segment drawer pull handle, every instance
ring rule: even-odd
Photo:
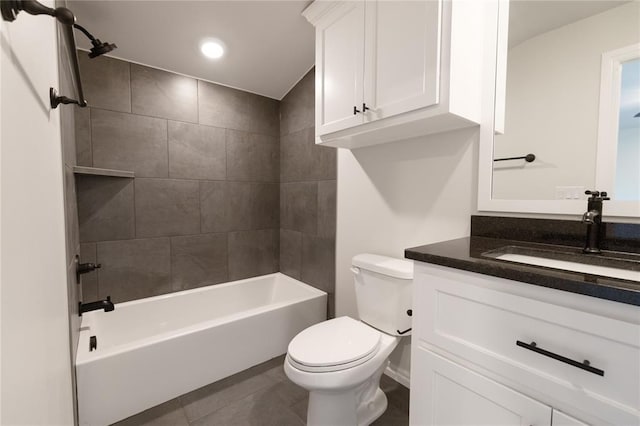
[[[536,342],[527,343],[517,340],[516,345],[540,354],[551,358],[568,364],[581,369],[600,376],[604,376],[604,371],[600,369],[591,366],[589,361],[585,360],[581,362],[565,357],[538,347],[537,346]]]

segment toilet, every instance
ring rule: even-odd
[[[284,364],[285,373],[291,381],[309,391],[307,426],[343,426],[368,425],[384,413],[387,407],[387,399],[379,386],[380,378],[389,362],[388,358],[403,337],[410,334],[412,297],[413,262],[372,254],[359,254],[353,258],[351,270],[354,276],[355,292],[360,320],[344,316],[333,319],[311,326],[298,334],[290,342]]]

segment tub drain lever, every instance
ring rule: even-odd
[[[89,343],[89,350],[90,352],[97,349],[97,338],[94,334],[94,336],[90,336]]]

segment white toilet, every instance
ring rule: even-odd
[[[387,398],[379,387],[380,378],[388,364],[388,357],[398,344],[402,336],[410,335],[411,320],[413,264],[409,261],[370,254],[359,254],[352,259],[352,270],[354,277],[357,303],[360,321],[345,316],[326,321],[312,326],[302,331],[290,342],[284,365],[285,372],[289,379],[310,392],[307,419],[307,426],[343,426],[368,425],[384,413],[387,407]]]

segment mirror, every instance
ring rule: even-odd
[[[498,70],[496,109],[496,133],[493,143],[493,160],[490,166],[490,196],[494,206],[513,206],[499,209],[503,211],[535,211],[543,213],[579,213],[576,200],[585,205],[584,189],[608,190],[613,200],[640,205],[640,85],[640,28],[638,24],[640,1],[510,1],[506,63],[506,87],[504,91],[504,124],[501,123],[500,74]],[[627,205],[624,215],[635,216],[640,207]],[[555,200],[574,200],[563,207],[554,208],[564,203]],[[535,205],[529,202],[554,200],[555,205],[545,202]],[[547,211],[540,206],[554,206],[553,211]],[[533,161],[521,158],[534,153]],[[517,200],[517,205],[505,202]],[[479,210],[498,210],[494,207]],[[481,169],[488,166],[481,163]]]

